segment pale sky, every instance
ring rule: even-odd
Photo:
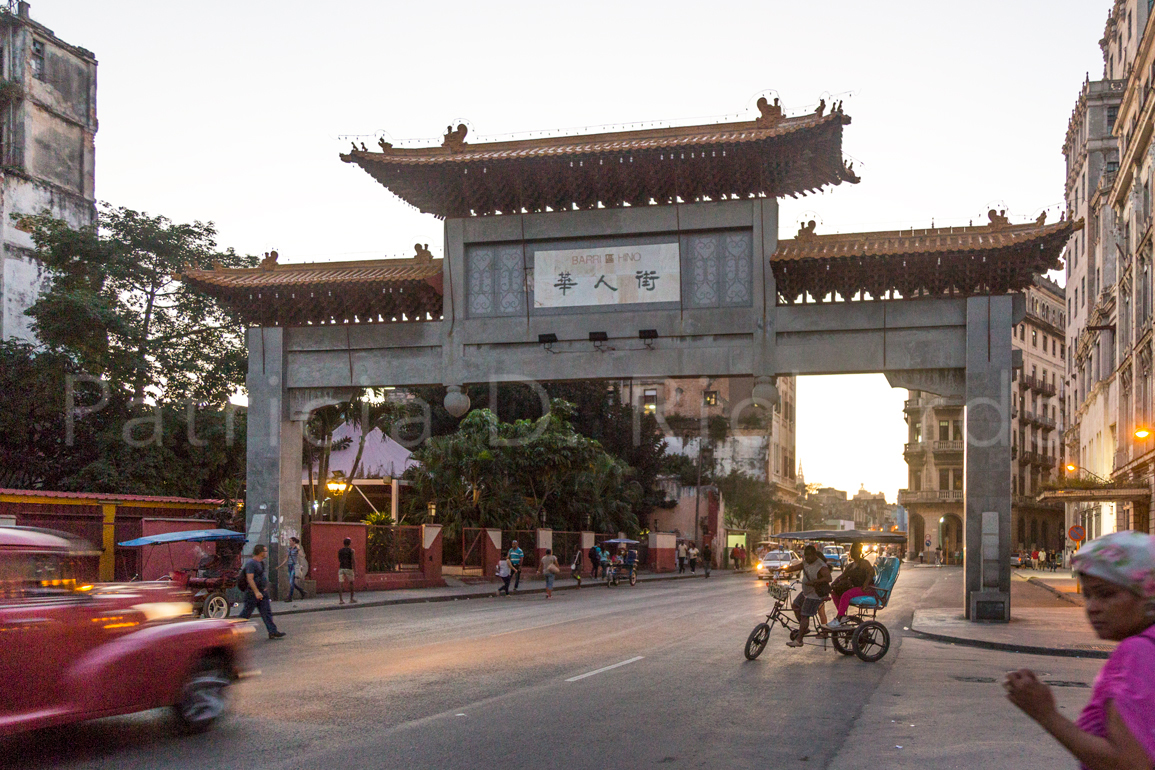
[[[977,223],[993,205],[1006,208],[1012,221],[1026,221],[1048,206],[1053,220],[1063,200],[1062,141],[1084,76],[1102,77],[1100,40],[1112,0],[991,0],[965,3],[840,0],[725,2],[361,2],[120,2],[116,0],[33,0],[32,16],[65,40],[94,51],[98,60],[97,194],[101,200],[183,220],[215,221],[221,244],[250,254],[278,248],[283,261],[325,261],[412,255],[413,242],[427,242],[440,257],[441,222],[400,202],[358,168],[338,161],[353,134],[372,147],[382,131],[394,142],[425,137],[437,144],[447,124],[468,123],[471,141],[508,133],[667,121],[752,119],[757,96],[773,88],[789,115],[812,110],[820,98],[843,99],[852,121],[843,145],[863,183],[782,204],[780,236],[792,237],[800,221],[817,219],[819,233]],[[857,377],[803,378],[799,386],[797,453],[808,479],[854,492],[861,483],[891,499],[905,483],[903,391],[891,391],[880,374]]]

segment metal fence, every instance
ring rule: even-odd
[[[559,531],[554,531],[552,535],[553,541],[553,551],[559,562],[563,566],[572,564],[575,555],[581,547],[581,532]]]
[[[392,526],[374,525],[368,527],[365,566],[366,572],[371,573],[413,571],[422,571],[421,558],[422,535],[420,526]]]
[[[471,574],[484,575],[484,562],[486,543],[489,537],[482,528],[463,528],[460,537],[456,538],[460,555],[459,563],[462,569],[462,574]]]

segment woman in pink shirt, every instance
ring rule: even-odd
[[[1072,567],[1080,576],[1088,619],[1099,637],[1120,642],[1095,680],[1091,700],[1074,723],[1058,712],[1052,692],[1027,668],[1008,674],[1004,683],[1008,699],[1049,732],[1089,770],[1155,767],[1155,537],[1127,530],[1090,541],[1072,557]]]

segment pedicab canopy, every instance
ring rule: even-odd
[[[843,544],[859,542],[873,544],[907,544],[907,532],[894,532],[851,530],[813,530],[781,533],[770,536],[774,540],[790,540],[824,542]]]
[[[128,547],[163,544],[177,542],[198,542],[231,541],[244,542],[246,538],[244,533],[223,529],[205,529],[203,530],[181,531],[163,533],[139,538],[118,543],[119,546]]]

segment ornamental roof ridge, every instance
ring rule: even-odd
[[[342,161],[366,160],[391,163],[420,163],[454,161],[458,162],[501,157],[507,158],[623,151],[635,149],[654,149],[664,146],[677,147],[694,145],[745,142],[787,135],[795,131],[831,123],[850,124],[851,120],[838,103],[830,113],[814,112],[798,116],[776,118],[766,112],[756,120],[720,123],[544,137],[493,142],[466,143],[461,125],[456,131],[448,132],[445,141],[439,146],[412,148],[398,148],[383,140],[379,142],[380,152],[354,148],[340,155]]]

